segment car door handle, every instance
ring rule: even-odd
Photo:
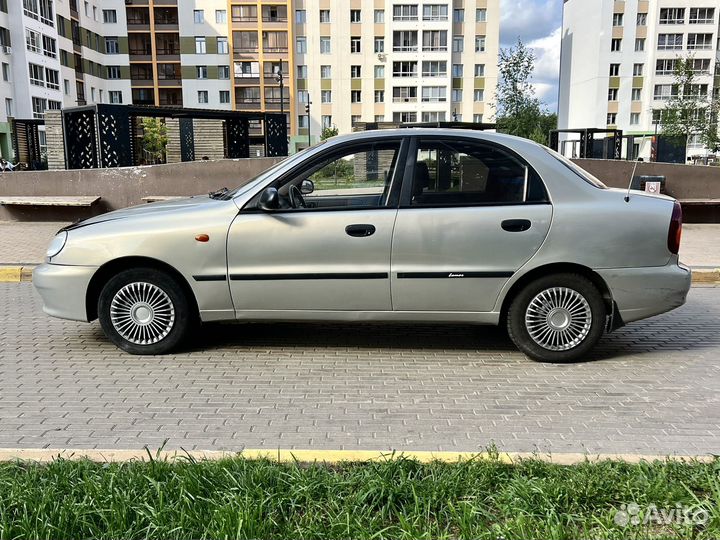
[[[377,229],[373,225],[367,224],[354,224],[352,225],[348,225],[345,229],[346,234],[353,237],[367,237],[373,235]]]
[[[531,221],[524,219],[513,219],[502,221],[501,226],[503,230],[510,232],[523,232],[531,228]]]

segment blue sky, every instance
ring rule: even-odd
[[[525,44],[533,49],[537,57],[534,81],[538,97],[554,112],[557,108],[558,78],[559,67],[562,14],[562,0],[500,0],[501,14],[501,47],[507,47],[513,45],[519,37]]]

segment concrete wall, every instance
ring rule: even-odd
[[[640,162],[634,175],[657,175],[666,177],[666,191],[668,195],[678,199],[720,199],[720,167],[695,166],[660,163]],[[573,161],[598,178],[610,187],[625,188],[629,186],[636,162],[607,160],[579,159]]]
[[[38,221],[61,220],[72,220],[143,203],[142,197],[159,195],[184,196],[206,193],[224,187],[233,188],[243,184],[284,158],[257,158],[253,159],[205,161],[163,165],[105,169],[48,171],[27,171],[0,174],[0,195],[11,196],[72,196],[76,195],[101,196],[102,200],[91,209],[59,209],[48,207],[16,207],[0,206],[0,220],[31,220]]]

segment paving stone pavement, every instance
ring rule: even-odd
[[[42,313],[40,301],[30,284],[0,284],[0,447],[138,449],[144,446],[204,450],[240,450],[245,448],[481,451],[492,443],[504,451],[673,454],[720,454],[720,288],[692,289],[689,304],[676,312],[629,326],[605,338],[592,358],[572,365],[538,364],[517,353],[503,332],[493,328],[404,325],[217,324],[208,326],[192,349],[168,357],[134,357],[122,353],[104,339],[97,323],[90,325],[48,318]]]

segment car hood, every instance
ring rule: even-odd
[[[100,223],[130,218],[138,218],[171,212],[176,212],[185,211],[213,204],[217,204],[219,201],[212,199],[207,195],[200,195],[187,198],[174,199],[166,201],[139,205],[110,212],[84,220],[77,222],[61,230],[66,231]]]

